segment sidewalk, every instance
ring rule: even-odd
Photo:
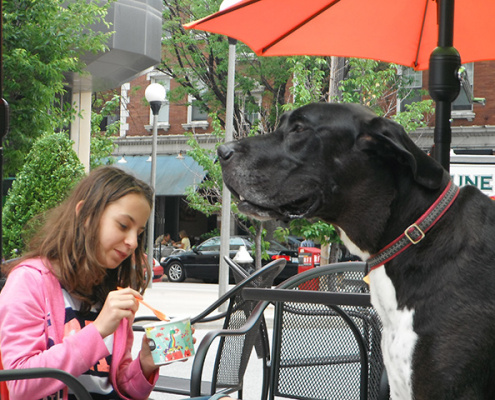
[[[144,298],[152,306],[172,317],[184,317],[193,316],[204,310],[207,306],[218,298],[218,285],[188,282],[179,283],[160,282],[152,284],[151,288],[147,289]],[[244,400],[259,400],[261,389],[261,362],[253,351],[246,373],[244,383]],[[185,362],[177,362],[160,368],[160,375],[179,377],[190,377],[190,372],[192,365],[192,360]],[[196,346],[198,346],[205,334],[210,330],[222,329],[218,321],[206,324],[197,324],[195,336],[197,340]],[[211,376],[216,350],[214,343],[206,360],[204,377],[209,380]],[[170,394],[154,392],[150,395],[150,400],[170,400],[181,399],[185,397]],[[136,332],[132,356],[136,357],[141,345],[142,333]],[[271,328],[273,317],[273,307],[269,307],[265,312],[268,327]],[[151,311],[141,304],[137,316],[153,315]]]

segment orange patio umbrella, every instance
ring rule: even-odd
[[[259,56],[327,55],[374,59],[408,66],[418,70],[430,69],[429,93],[437,103],[435,130],[435,157],[448,170],[451,136],[449,123],[451,103],[458,95],[460,88],[458,73],[461,61],[465,63],[495,58],[495,0],[421,0],[243,0],[228,8],[197,21],[184,25],[188,29],[196,29],[229,36],[246,44]]]
[[[375,59],[411,67],[417,70],[429,69],[429,57],[438,44],[439,26],[438,0],[244,0],[226,9],[194,22],[184,25],[188,29],[192,28],[225,35],[239,40],[247,45],[259,56],[327,55]],[[460,54],[464,63],[495,58],[495,0],[455,0],[453,44]]]

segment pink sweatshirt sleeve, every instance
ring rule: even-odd
[[[158,368],[149,381],[143,374],[138,356],[136,359],[132,360],[131,351],[134,337],[131,326],[124,320],[115,334],[113,361],[117,362],[118,366],[112,370],[111,377],[113,384],[121,396],[129,399],[136,400],[147,399],[154,387],[158,378]]]
[[[0,346],[4,369],[45,367],[61,369],[78,377],[102,358],[108,356],[108,351],[100,334],[93,325],[89,325],[73,335],[64,339],[62,343],[56,343],[48,349],[47,323],[46,316],[46,301],[40,288],[43,283],[40,272],[30,268],[18,268],[11,273],[0,295]],[[12,400],[41,398],[56,392],[65,386],[61,381],[46,379],[21,380],[9,382],[10,395]]]

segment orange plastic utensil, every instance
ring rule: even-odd
[[[147,307],[154,313],[156,317],[163,321],[170,321],[170,320],[165,314],[158,310],[153,307],[147,303],[143,300],[135,296],[136,300],[140,303]],[[118,287],[117,288],[118,290],[122,290],[124,288]]]

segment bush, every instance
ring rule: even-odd
[[[3,211],[3,248],[6,259],[18,256],[25,248],[25,244],[33,232],[37,230],[41,220],[33,220],[33,217],[43,214],[47,210],[59,204],[68,194],[72,188],[84,175],[84,167],[72,148],[72,142],[64,132],[54,134],[46,134],[38,139],[33,146],[22,169],[13,183],[8,195]]]

